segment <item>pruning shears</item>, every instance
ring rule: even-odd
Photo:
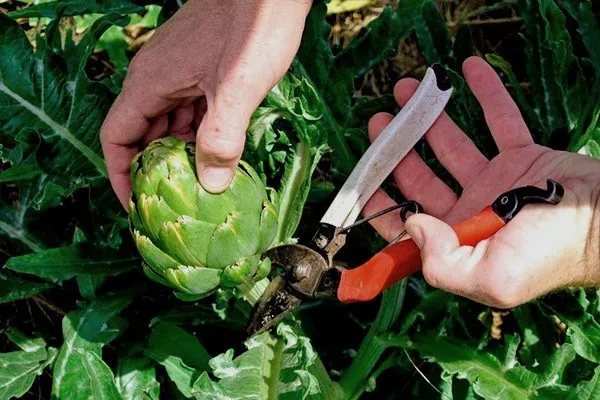
[[[335,254],[344,246],[347,233],[355,226],[392,211],[399,210],[401,219],[405,221],[410,214],[422,212],[422,208],[417,202],[408,201],[389,208],[355,222],[365,204],[395,167],[441,115],[452,93],[451,83],[443,66],[435,64],[428,68],[423,80],[412,97],[367,149],[323,216],[312,238],[304,243],[281,245],[266,251],[262,257],[268,257],[273,265],[282,269],[283,273],[273,279],[253,308],[246,332],[251,336],[267,330],[304,301],[312,299],[332,299],[346,303],[370,301],[394,283],[420,270],[421,266],[420,250],[412,240],[404,237],[405,231],[387,246],[362,265],[349,269],[334,260]],[[545,190],[531,185],[510,190],[500,195],[493,203],[471,218],[453,226],[462,245],[475,246],[479,241],[489,238],[513,218],[525,205],[535,203],[558,204],[564,195],[564,188],[558,183],[549,179]]]

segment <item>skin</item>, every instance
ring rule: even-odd
[[[600,161],[582,155],[554,150],[535,144],[517,106],[492,68],[482,58],[472,57],[464,61],[463,72],[469,86],[482,107],[487,124],[500,153],[491,160],[486,159],[473,143],[444,113],[424,136],[440,162],[463,188],[460,198],[430,170],[414,150],[404,158],[392,173],[398,187],[405,197],[420,202],[428,215],[415,215],[409,218],[404,227],[396,214],[374,220],[373,225],[384,238],[391,240],[405,229],[421,250],[424,277],[431,285],[487,305],[502,308],[511,308],[554,290],[572,286],[597,286],[600,281]],[[484,240],[474,247],[459,245],[458,238],[450,226],[471,217],[490,204],[502,193],[512,188],[529,185],[545,188],[548,177],[564,185],[565,195],[560,205],[528,205],[509,223],[488,240]],[[418,86],[418,80],[404,79],[397,83],[393,93],[399,105],[405,104]],[[395,204],[383,191],[378,191],[362,210],[366,216]],[[372,141],[393,117],[381,112],[369,120],[369,134]]]
[[[135,154],[153,140],[168,134],[187,140],[196,140],[196,163],[201,183],[208,192],[219,193],[228,187],[243,150],[246,130],[251,115],[271,88],[278,82],[289,67],[299,46],[306,16],[312,2],[308,0],[190,0],[167,22],[158,29],[151,39],[133,59],[127,74],[122,90],[110,110],[101,129],[100,138],[111,183],[119,199],[125,208],[131,191],[129,176],[130,163]]]
[[[504,308],[515,306],[561,287],[598,285],[600,281],[600,162],[581,155],[557,151],[534,144],[516,105],[491,67],[481,59],[473,57],[464,62],[463,71],[469,85],[482,106],[491,132],[501,154],[488,161],[462,131],[444,113],[425,136],[440,161],[464,188],[460,198],[438,178],[413,151],[394,169],[393,176],[404,196],[424,205],[426,214],[410,217],[405,228],[397,216],[390,215],[374,220],[373,225],[382,236],[391,241],[404,227],[421,249],[425,279],[432,285],[488,305]],[[159,28],[146,46],[134,57],[121,92],[108,114],[101,130],[101,141],[111,183],[120,201],[126,206],[131,190],[129,174],[131,158],[148,143],[161,136],[170,135],[197,142],[196,162],[201,184],[210,192],[219,193],[227,188],[242,153],[250,116],[268,92],[284,74],[298,49],[311,0],[189,0],[170,20]],[[491,239],[480,242],[476,247],[460,246],[450,225],[467,219],[495,200],[500,193],[515,187],[532,184],[543,187],[547,178],[554,178],[566,188],[565,198],[558,206],[529,206]],[[415,79],[403,79],[395,87],[394,94],[400,106],[406,103],[418,85]],[[367,215],[392,205],[393,201],[379,190],[362,210]],[[388,114],[377,114],[369,121],[369,133],[372,140],[393,117]]]

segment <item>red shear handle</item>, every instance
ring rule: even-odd
[[[337,293],[338,299],[343,302],[369,301],[376,297],[384,290],[399,280],[416,272],[421,269],[421,261],[420,250],[413,241],[409,239],[397,243],[382,250],[364,264],[356,268],[343,271]],[[504,220],[497,215],[491,207],[487,207],[477,215],[465,221],[453,226],[461,245],[474,246],[480,241],[490,237],[506,224]]]

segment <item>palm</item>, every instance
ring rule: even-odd
[[[512,188],[527,185],[544,185],[545,179],[551,175],[563,158],[557,157],[551,149],[533,144],[524,147],[507,149],[494,158],[475,176],[467,182],[461,196],[443,219],[452,224],[467,219],[495,200],[498,195]]]

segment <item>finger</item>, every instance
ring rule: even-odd
[[[427,165],[416,152],[415,150],[411,150],[393,171],[393,175],[398,188],[407,199],[416,201],[423,206],[425,213],[441,218],[447,214],[457,201],[457,196]]]
[[[399,189],[406,198],[419,202],[424,208],[427,213],[440,217],[446,214],[456,201],[456,195],[448,186],[443,183],[418,155],[414,150],[411,150],[391,173]],[[393,117],[389,114],[385,113],[378,113],[373,116],[369,122],[368,129],[370,140],[373,141]],[[382,223],[391,224],[382,217]],[[388,219],[394,218],[394,215],[389,215]]]
[[[152,121],[148,132],[141,142],[141,148],[146,147],[150,143],[155,140],[166,135],[168,127],[168,119],[166,115],[163,115],[156,118]]]
[[[195,101],[194,102],[194,116],[192,124],[194,132],[196,132],[199,128],[201,122],[207,110],[206,99],[205,97],[201,97],[201,98]]]
[[[241,75],[236,78],[232,78],[225,84],[217,88],[217,94],[207,93],[207,110],[200,124],[197,134],[196,146],[197,150],[196,157],[197,168],[202,186],[211,193],[220,193],[228,187],[236,169],[244,148],[245,138],[251,115],[269,90],[256,83],[260,77],[251,78],[251,76]]]
[[[408,218],[405,225],[407,232],[421,250],[422,270],[424,277],[429,284],[440,289],[459,295],[489,306],[501,308],[510,308],[525,302],[531,294],[522,289],[523,275],[522,271],[528,271],[528,267],[521,256],[511,257],[507,263],[507,254],[504,248],[503,253],[494,249],[498,237],[494,236],[490,239],[480,241],[476,246],[460,246],[459,239],[454,231],[450,226],[435,218],[424,214],[418,214]],[[503,259],[499,261],[501,254]]]
[[[192,131],[192,123],[195,111],[193,103],[188,103],[186,104],[182,104],[172,111],[169,116],[169,120],[168,133],[171,135],[186,141],[191,141],[195,139],[194,131]]]
[[[452,120],[444,111],[425,135],[425,139],[431,147],[438,160],[457,181],[462,187],[466,187],[485,167],[489,161],[479,150],[471,140]],[[420,83],[416,79],[407,78],[399,81],[394,88],[394,95],[398,104],[402,106],[407,103]]]
[[[403,225],[398,210],[371,220],[370,223],[374,228],[385,240],[390,241],[397,237],[403,229]],[[362,215],[366,217],[382,210],[396,205],[396,202],[387,195],[383,190],[379,189],[375,193],[367,202],[362,209]],[[394,117],[390,113],[377,113],[369,121],[368,128],[369,135],[372,141]]]
[[[379,233],[379,235],[389,242],[395,239],[405,228],[400,216],[400,210],[395,210],[373,219],[369,221],[370,225]],[[378,189],[368,201],[363,208],[362,213],[363,216],[367,217],[385,209],[396,205],[397,203],[382,190]]]
[[[110,181],[117,196],[126,209],[131,187],[129,180],[130,161],[139,150],[137,145],[148,133],[151,127],[152,119],[168,106],[163,101],[140,89],[140,85],[128,84],[124,88],[111,107],[100,130],[100,139]]]
[[[463,64],[463,73],[470,88],[482,107],[485,118],[499,151],[509,148],[522,147],[533,143],[533,139],[516,104],[512,99],[502,82],[491,66],[480,57],[470,57]]]

